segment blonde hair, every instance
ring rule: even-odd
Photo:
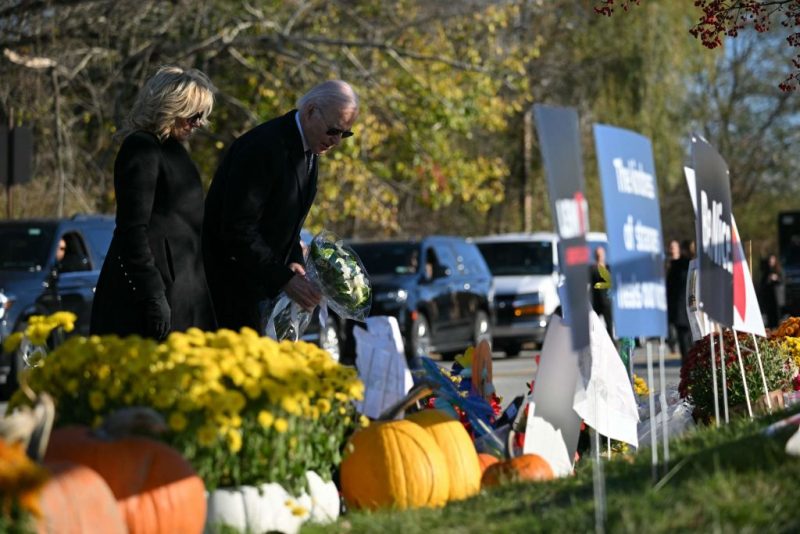
[[[145,84],[140,91],[120,135],[124,136],[136,130],[144,130],[155,134],[161,142],[170,136],[178,118],[189,118],[198,113],[202,113],[201,124],[205,125],[213,108],[215,87],[204,73],[196,69],[185,69],[175,66],[162,66]]]
[[[330,109],[335,107],[340,109],[353,108],[358,110],[359,103],[359,99],[352,87],[347,82],[340,80],[330,80],[321,83],[309,90],[306,94],[299,98],[296,104],[298,108],[301,112],[310,105],[314,105],[322,109]]]

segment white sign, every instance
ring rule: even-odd
[[[375,316],[366,318],[367,331],[358,326],[354,327],[353,332],[356,342],[356,364],[360,378],[365,385],[364,400],[356,406],[360,412],[369,417],[375,419],[388,408],[399,402],[413,386],[413,380],[407,365],[402,338],[396,318],[387,316]],[[402,419],[402,411],[397,417]]]

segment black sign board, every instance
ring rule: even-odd
[[[4,125],[0,125],[0,183],[6,186],[10,185],[10,133],[8,127]]]
[[[544,163],[555,226],[560,240],[560,270],[564,274],[567,298],[560,303],[571,328],[573,350],[580,351],[589,346],[588,283],[589,248],[586,243],[586,233],[588,229],[588,205],[583,194],[584,183],[577,111],[573,109],[536,105],[534,109],[535,122]]]
[[[728,168],[724,160],[711,145],[697,135],[692,138],[692,152],[696,181],[696,249],[699,260],[698,295],[698,307],[714,320],[723,326],[732,327],[733,323],[733,244],[731,218],[732,206]]]
[[[8,181],[10,185],[14,185],[27,183],[32,178],[33,150],[33,132],[30,127],[18,126],[11,130],[10,135],[9,152],[10,156]]]

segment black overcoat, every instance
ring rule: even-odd
[[[206,279],[201,248],[201,235],[204,206],[202,185],[198,171],[182,144],[171,137],[161,143],[152,133],[140,131],[131,134],[123,141],[114,165],[114,182],[117,205],[116,226],[110,247],[100,274],[93,305],[90,330],[92,334],[145,335],[143,303],[164,294],[171,308],[171,331],[184,331],[190,327],[212,330],[216,329],[216,321]]]
[[[203,236],[207,277],[220,327],[238,329],[244,326],[259,328],[258,303],[276,296],[294,273],[287,267],[290,262],[303,263],[299,234],[316,193],[317,166],[308,174],[302,138],[295,119],[296,109],[264,123],[245,133],[232,144],[217,171],[207,196]]]

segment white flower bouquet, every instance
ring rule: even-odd
[[[371,307],[372,289],[367,273],[358,255],[333,232],[323,230],[313,238],[308,250],[306,261],[307,276],[318,285],[323,295],[320,312],[320,324],[324,323],[328,306],[342,318],[364,321],[368,315]],[[296,340],[300,338],[311,320],[312,314],[302,309],[285,294],[281,294],[277,299],[269,314],[264,334],[277,340]]]

